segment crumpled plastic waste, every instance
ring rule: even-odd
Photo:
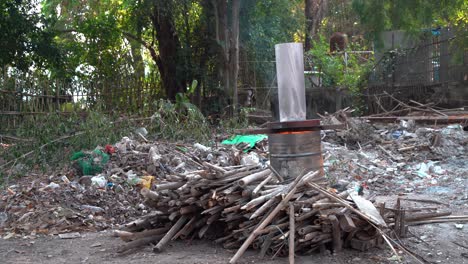
[[[439,174],[437,175],[443,174],[445,173],[445,169],[444,171],[441,166],[437,165],[436,166],[437,162],[431,161],[426,162],[428,163],[424,162],[420,163],[421,164],[416,165],[417,173],[418,176],[422,178],[429,177],[431,176],[430,173]]]
[[[99,188],[105,188],[107,184],[107,178],[106,180],[105,176],[100,174],[101,175],[93,176],[91,179],[91,185],[96,187]]]
[[[87,153],[83,151],[76,152],[72,155],[71,160],[76,162],[80,171],[83,175],[94,175],[103,171],[103,166],[109,161],[110,157],[108,154],[98,149],[96,149],[90,153]]]
[[[194,146],[196,148],[202,151],[206,152],[211,151],[211,148],[209,147],[207,147],[199,143],[195,143]]]
[[[254,152],[252,152],[248,154],[242,156],[240,163],[242,165],[256,165],[260,163],[260,158],[258,154]]]

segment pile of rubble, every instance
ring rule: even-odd
[[[140,141],[126,137],[112,147],[110,158],[97,175],[81,175],[70,168],[54,175],[35,175],[35,180],[21,180],[0,193],[0,234],[5,238],[17,236],[32,237],[38,234],[56,234],[107,229],[120,229],[115,233],[127,243],[118,250],[123,252],[150,243],[156,244],[154,251],[160,251],[169,241],[180,238],[208,237],[231,249],[240,249],[232,261],[236,261],[247,247],[260,249],[262,255],[283,256],[291,252],[309,253],[330,248],[339,251],[343,246],[363,250],[382,243],[382,236],[387,227],[395,227],[402,234],[406,224],[437,220],[452,213],[435,209],[407,213],[406,218],[399,207],[390,208],[380,204],[374,206],[372,202],[377,194],[400,194],[416,192],[443,192],[467,200],[466,174],[468,170],[466,160],[468,137],[460,124],[425,127],[410,121],[388,124],[369,123],[365,119],[350,118],[348,109],[321,118],[323,124],[346,124],[344,129],[322,131],[322,150],[324,158],[324,174],[317,172],[306,172],[294,180],[285,180],[268,164],[267,140],[260,140],[252,150],[248,144],[226,145],[207,147],[200,144],[191,145],[176,143]],[[137,219],[128,224],[128,219]]]
[[[467,155],[468,151],[468,135],[461,124],[452,124],[440,126],[425,126],[416,124],[410,120],[391,124],[369,123],[366,119],[348,118],[343,111],[324,117],[325,122],[331,123],[342,122],[347,124],[347,129],[334,131],[323,131],[322,144],[325,153],[331,157],[324,164],[332,181],[344,180],[364,182],[374,191],[380,194],[403,193],[429,191],[439,192],[448,189],[440,186],[446,184],[452,184],[455,188],[454,192],[466,193],[466,189],[460,188],[466,185],[464,176],[468,171]],[[360,138],[368,140],[355,140]]]

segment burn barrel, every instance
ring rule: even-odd
[[[295,178],[303,171],[307,172],[316,170],[320,170],[323,176],[323,162],[321,148],[321,139],[319,130],[313,131],[302,131],[292,128],[291,131],[274,133],[268,134],[270,159],[270,162],[273,168],[279,172],[284,178]],[[319,120],[313,120],[316,123],[320,124]],[[309,123],[312,120],[308,120]]]

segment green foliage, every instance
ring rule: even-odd
[[[9,65],[22,70],[27,70],[30,66],[41,67],[57,67],[60,63],[60,52],[57,46],[52,42],[53,34],[46,28],[48,21],[34,8],[38,5],[38,1],[32,0],[24,0],[20,1],[12,0],[2,0],[0,4],[0,68]]]
[[[379,37],[379,33],[386,30],[403,30],[417,34],[421,33],[424,29],[438,27],[451,27],[459,32],[459,36],[463,39],[460,43],[466,47],[467,43],[468,11],[468,2],[464,0],[450,0],[436,1],[414,0],[410,1],[402,0],[389,0],[385,1],[379,0],[353,0],[352,4],[354,9],[360,17],[361,22],[370,35],[381,45],[381,41]]]
[[[191,86],[187,87],[187,91],[184,93],[177,93],[176,96],[176,100],[175,104],[176,108],[180,111],[183,110],[187,110],[191,108],[197,108],[192,104],[190,102],[190,96],[194,94],[198,84],[198,80],[193,80]]]
[[[181,111],[178,105],[162,99],[155,103],[156,112],[152,115],[151,122],[148,128],[149,132],[154,134],[159,139],[173,140],[194,141],[207,144],[210,143],[211,133],[211,129],[206,119],[197,107],[191,104],[185,106],[190,106]]]
[[[72,113],[69,115],[64,115],[53,113],[43,116],[33,118],[23,121],[21,125],[16,129],[16,136],[23,138],[33,139],[31,142],[20,143],[16,144],[0,155],[7,161],[15,159],[28,152],[34,151],[33,154],[17,161],[17,164],[24,164],[30,167],[39,167],[43,169],[52,169],[59,164],[67,164],[72,153],[82,150],[86,150],[93,149],[100,145],[113,144],[125,136],[130,134],[132,126],[129,120],[123,119],[117,120],[107,115],[95,111],[84,114]]]
[[[361,58],[360,54],[351,53],[329,54],[329,42],[321,35],[318,40],[313,42],[313,47],[309,52],[313,64],[322,74],[322,82],[324,86],[341,86],[346,88],[353,92],[359,92],[359,86],[363,84],[362,80],[366,78],[373,64],[373,60],[369,58]],[[359,45],[352,45],[349,50],[360,50]]]
[[[322,81],[322,85],[333,87],[342,87],[348,90],[352,94],[355,99],[355,103],[354,107],[358,109],[363,106],[360,97],[365,86],[373,65],[373,61],[372,58],[366,58],[359,54],[346,52],[346,54],[342,53],[330,54],[328,41],[321,35],[318,40],[313,42],[313,48],[308,52],[312,63],[321,74]],[[350,50],[360,50],[359,45],[351,43],[350,46]]]
[[[243,129],[248,128],[249,125],[248,114],[254,111],[256,109],[252,108],[248,108],[244,107],[245,108],[240,108],[240,110],[237,115],[234,116],[226,119],[224,118],[219,120],[218,132],[221,133],[225,133],[234,134],[236,129]]]

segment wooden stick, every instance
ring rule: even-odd
[[[449,204],[438,201],[427,199],[423,199],[407,198],[403,197],[399,199],[403,200],[412,201],[416,202],[429,203],[439,204],[449,206]]]
[[[194,223],[198,220],[198,216],[193,216],[185,226],[175,235],[171,239],[171,240],[175,240],[183,234],[187,235],[193,230],[195,226]]]
[[[297,221],[303,221],[315,215],[320,211],[318,210],[312,210],[312,211],[305,213],[301,215],[296,218]]]
[[[350,205],[345,201],[326,190],[323,189],[318,185],[314,183],[310,182],[306,184],[318,191],[327,196],[333,200],[340,202],[347,208],[351,211],[355,213],[374,226],[388,245],[392,250],[396,256],[399,256],[398,253],[391,243],[389,237],[378,227],[380,223],[377,223],[366,215],[357,210]]]
[[[173,190],[178,188],[184,185],[186,183],[182,181],[180,182],[172,182],[159,184],[155,185],[155,189],[158,191],[165,190]]]
[[[206,167],[210,168],[223,174],[226,174],[227,172],[224,168],[217,166],[213,164],[207,162],[203,162],[203,165]]]
[[[267,210],[275,203],[277,199],[276,198],[272,198],[265,203],[258,209],[254,212],[250,218],[249,218],[250,220],[259,216],[265,212]]]
[[[153,247],[153,251],[157,253],[161,252],[163,249],[172,238],[182,227],[185,223],[188,217],[186,216],[188,215],[182,215],[179,219],[159,242],[156,246]]]
[[[255,196],[256,196],[260,189],[265,185],[272,179],[273,175],[271,172],[270,175],[264,180],[259,184],[258,184],[252,192],[252,195]]]
[[[418,221],[412,222],[406,222],[407,225],[416,225],[427,224],[436,223],[455,222],[468,222],[468,216],[446,216],[444,217],[435,217],[431,219]]]
[[[237,182],[239,186],[243,187],[253,182],[263,179],[268,176],[271,172],[269,169],[265,169],[265,170],[247,176],[241,179]]]
[[[272,171],[274,175],[278,180],[280,182],[284,182],[284,178],[281,175],[281,174],[276,171],[271,164],[268,164],[268,168]]]
[[[303,236],[304,235],[305,235],[314,231],[320,230],[321,228],[321,226],[319,225],[309,225],[302,227],[298,230],[298,234]]]
[[[432,218],[436,217],[447,216],[452,214],[452,212],[448,211],[446,212],[438,212],[422,213],[411,215],[406,216],[406,219],[404,219],[408,222],[413,222],[423,220],[429,220]]]
[[[295,229],[294,210],[294,206],[292,202],[289,202],[289,218],[290,216],[289,223],[289,232],[290,230],[289,237],[289,262],[290,264],[294,264],[295,262],[295,257],[294,259],[295,252],[294,248],[295,238]]]
[[[287,204],[296,191],[298,186],[302,179],[307,177],[306,176],[314,175],[314,176],[319,174],[319,171],[317,171],[312,173],[306,174],[301,173],[294,181],[289,188],[286,196],[276,207],[268,216],[265,220],[261,222],[258,226],[245,241],[233,257],[231,258],[230,263],[235,263],[242,256],[245,251],[257,236],[259,232],[269,224],[273,219]]]
[[[223,178],[231,176],[241,172],[245,172],[259,167],[259,165],[249,165],[251,166],[247,166],[236,169],[229,171],[228,171],[222,175]]]
[[[147,199],[153,201],[158,201],[159,199],[159,194],[157,192],[149,190],[148,188],[142,188],[140,192],[141,195]]]
[[[117,251],[118,253],[122,253],[131,249],[138,248],[149,244],[154,243],[160,239],[163,235],[162,234],[154,236],[146,237],[145,237],[132,241],[118,248]]]
[[[114,230],[113,232],[113,236],[119,237],[121,240],[126,241],[131,241],[133,237],[134,233],[126,231],[118,230]]]
[[[271,232],[274,233],[277,231],[281,230],[281,228],[284,228],[288,226],[290,224],[286,222],[287,223],[282,223],[268,226],[262,230],[258,232],[259,235],[263,234],[267,234]]]
[[[265,202],[273,198],[278,195],[283,191],[286,189],[284,188],[278,188],[271,192],[270,193],[256,198],[252,200],[240,208],[243,210],[249,210],[256,206]]]
[[[338,253],[339,252],[342,250],[342,246],[341,231],[338,219],[337,218],[335,215],[329,215],[328,218],[330,221],[332,225],[332,235],[334,252]]]
[[[266,235],[263,243],[261,247],[261,251],[260,252],[259,257],[263,259],[267,251],[270,247],[273,241],[272,238],[274,233],[272,232]]]

